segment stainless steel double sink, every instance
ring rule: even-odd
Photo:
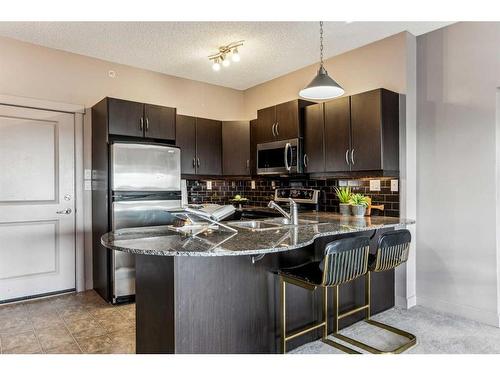
[[[260,220],[236,221],[226,223],[231,226],[241,228],[259,231],[268,230],[279,229],[283,227],[292,227],[294,226],[289,219],[282,217],[273,218]],[[319,223],[314,220],[298,219],[298,226],[310,225]]]

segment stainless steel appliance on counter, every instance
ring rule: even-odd
[[[162,225],[170,224],[174,218],[167,210],[181,207],[181,187],[180,150],[175,147],[156,144],[115,142],[110,147],[111,220],[112,231],[123,228]],[[111,259],[112,277],[112,302],[116,303],[131,300],[135,293],[135,256],[119,251],[113,251]]]
[[[262,175],[281,175],[302,173],[302,162],[301,154],[302,152],[300,139],[296,138],[287,140],[257,144],[257,174]]]

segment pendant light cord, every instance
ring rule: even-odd
[[[323,21],[320,21],[320,66],[323,67]]]

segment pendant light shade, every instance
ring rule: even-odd
[[[319,100],[325,100],[334,98],[343,95],[345,91],[336,81],[329,76],[323,64],[323,23],[321,20],[320,25],[320,67],[316,76],[306,87],[299,92],[299,96],[306,99]]]
[[[334,80],[330,77],[324,67],[321,65],[316,76],[308,85],[299,92],[300,97],[307,99],[318,100],[324,100],[333,98],[341,96],[345,93],[344,89]]]

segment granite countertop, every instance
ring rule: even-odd
[[[279,252],[300,248],[313,243],[315,238],[323,236],[359,232],[389,227],[403,227],[415,223],[414,220],[377,216],[364,218],[346,217],[333,213],[323,212],[299,213],[299,219],[314,220],[319,223],[296,226],[283,226],[267,230],[255,230],[232,227],[239,231],[235,233],[218,230],[208,231],[196,236],[192,236],[177,232],[166,226],[147,227],[122,229],[104,234],[101,238],[101,242],[105,247],[115,250],[144,255],[173,256],[215,256],[258,255]]]

